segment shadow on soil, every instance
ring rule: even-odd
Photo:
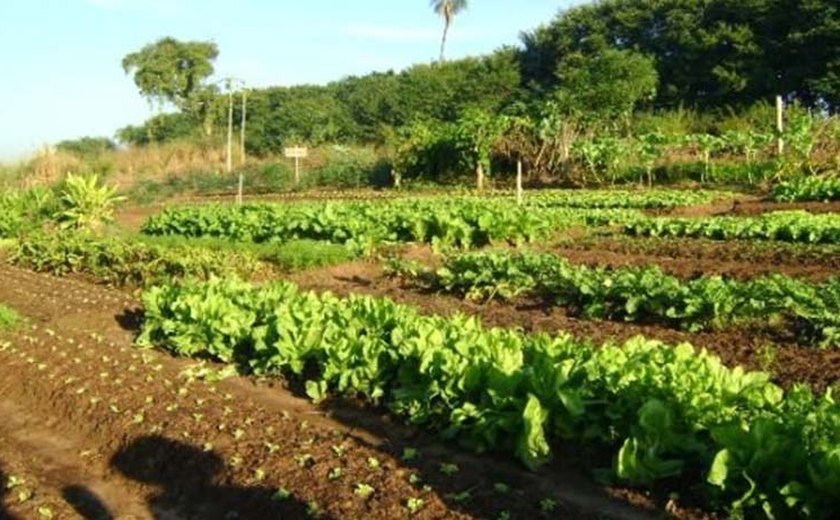
[[[6,511],[5,506],[5,497],[7,493],[7,477],[1,466],[0,466],[0,519],[15,520],[15,517],[11,516],[11,514]]]
[[[260,487],[239,487],[226,485],[219,480],[225,469],[224,461],[217,453],[204,451],[188,444],[158,436],[146,436],[138,439],[112,457],[111,466],[125,476],[137,482],[159,488],[148,500],[148,507],[154,518],[167,519],[183,515],[190,518],[200,518],[213,520],[280,518],[308,518],[305,504],[293,497],[277,497],[277,490]]]
[[[505,455],[477,454],[440,440],[433,433],[405,426],[381,409],[375,409],[342,399],[331,399],[322,404],[321,408],[328,412],[329,417],[345,425],[352,431],[362,431],[369,435],[350,434],[359,442],[403,460],[403,465],[413,471],[445,501],[450,509],[478,518],[503,518],[507,512],[518,518],[547,519],[584,519],[605,518],[635,520],[649,519],[653,517],[650,513],[613,499],[601,488],[595,485],[579,471],[565,471],[559,468],[546,467],[537,472],[528,472],[516,461]],[[557,458],[573,466],[587,455],[569,452],[558,446]],[[444,467],[448,465],[457,467],[457,473],[449,475]],[[406,461],[406,454],[415,450],[418,454]],[[371,443],[369,434],[382,441],[378,443]]]
[[[73,508],[80,517],[86,520],[114,520],[115,517],[100,499],[90,490],[82,486],[73,485],[62,488],[62,496],[66,503]]]

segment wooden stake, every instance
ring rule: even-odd
[[[229,89],[229,99],[228,122],[227,144],[226,151],[226,170],[229,175],[232,171],[232,144],[233,122],[233,95],[232,90]]]
[[[246,160],[245,149],[245,132],[246,122],[247,100],[247,90],[243,89],[242,100],[242,112],[240,134],[240,167],[238,184],[237,199],[238,206],[243,204],[244,174],[244,165]]]
[[[523,202],[523,166],[520,158],[517,162],[516,192],[517,204],[522,206]]]
[[[783,113],[784,111],[784,103],[781,95],[776,96],[776,122],[778,138],[777,139],[777,155],[781,157],[784,153],[784,140],[782,136],[784,131]]]

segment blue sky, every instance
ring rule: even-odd
[[[322,83],[375,70],[401,69],[413,63],[430,62],[437,56],[442,25],[425,0],[308,0],[304,3],[267,0],[0,0],[0,101],[0,160],[10,161],[23,156],[46,143],[84,135],[112,135],[118,127],[141,122],[152,112],[120,65],[123,56],[163,36],[215,41],[221,50],[216,65],[217,76],[238,76],[252,86]],[[504,44],[517,44],[519,33],[551,20],[571,0],[471,0],[469,10],[456,19],[448,46],[447,57],[454,58],[491,51]]]

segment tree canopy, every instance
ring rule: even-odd
[[[122,65],[126,74],[131,74],[141,94],[151,100],[159,103],[168,102],[186,112],[194,111],[195,96],[205,87],[202,83],[215,72],[213,63],[219,53],[216,43],[196,41],[182,42],[174,38],[166,37],[144,47],[140,50],[127,55],[123,58]]]
[[[562,12],[550,23],[523,35],[524,48],[520,56],[524,81],[538,92],[551,91],[562,82],[555,72],[570,60],[598,55],[609,49],[639,52],[654,59],[660,82],[657,97],[658,106],[687,106],[710,107],[729,105],[747,105],[780,94],[808,105],[836,110],[840,103],[840,6],[835,0],[605,0],[581,5]]]

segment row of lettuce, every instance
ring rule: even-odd
[[[775,201],[782,202],[794,202],[817,201],[823,202],[836,201],[840,201],[840,176],[810,176],[788,181],[784,181],[774,186],[771,196]]]
[[[143,295],[146,316],[140,344],[161,346],[178,355],[208,357],[237,365],[246,372],[305,378],[307,393],[316,401],[332,395],[356,395],[389,409],[412,424],[425,426],[474,450],[512,453],[534,470],[551,460],[554,445],[570,442],[613,455],[612,477],[639,486],[657,485],[680,489],[702,487],[712,508],[739,514],[777,518],[830,518],[837,513],[836,491],[840,488],[840,406],[830,391],[818,397],[802,386],[785,392],[768,381],[766,374],[727,368],[716,357],[687,345],[673,347],[638,337],[622,345],[597,346],[565,336],[527,335],[511,330],[485,328],[475,318],[425,316],[389,300],[366,297],[337,298],[331,295],[301,292],[291,284],[279,283],[257,287],[231,279],[173,284],[152,288]]]
[[[431,289],[458,294],[471,299],[511,299],[522,296],[540,298],[552,304],[576,310],[583,318],[638,322],[656,322],[693,331],[716,329],[746,321],[788,325],[803,342],[813,342],[828,346],[840,346],[840,278],[833,278],[821,283],[813,283],[779,274],[743,281],[714,276],[683,280],[666,274],[657,266],[607,268],[573,264],[563,257],[547,253],[491,251],[447,255],[439,269],[433,270],[415,263],[395,261],[389,266],[392,273],[426,285]]]
[[[190,237],[218,237],[242,241],[263,242],[305,238],[346,244],[366,252],[384,243],[411,242],[431,243],[436,246],[466,248],[479,247],[494,243],[525,243],[540,240],[559,230],[577,226],[598,226],[621,225],[624,234],[637,236],[688,237],[718,240],[762,240],[812,244],[840,244],[840,213],[813,214],[803,211],[774,212],[754,217],[715,217],[695,218],[651,217],[631,209],[583,209],[539,204],[518,206],[504,199],[448,198],[377,203],[327,203],[292,205],[256,204],[241,207],[218,205],[186,207],[168,210],[149,219],[143,226],[143,232],[150,235],[178,235]]]

